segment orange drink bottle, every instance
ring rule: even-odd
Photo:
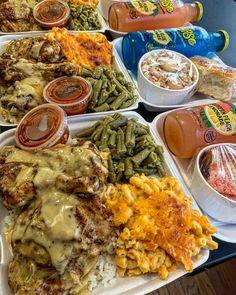
[[[135,0],[128,2],[121,2],[112,4],[109,10],[109,25],[111,29],[122,32],[127,32],[158,29],[167,28],[173,28],[183,26],[190,22],[195,22],[199,21],[202,17],[203,13],[203,5],[199,2],[195,2],[191,4],[188,3],[186,4],[179,0],[141,0]]]
[[[224,103],[223,101],[205,105],[176,110],[169,113],[165,118],[163,127],[164,137],[167,145],[172,154],[179,158],[192,158],[203,148],[211,144],[224,143],[236,143],[236,100],[232,100]]]

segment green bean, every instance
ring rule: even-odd
[[[99,105],[99,106],[94,108],[94,111],[97,112],[104,112],[109,110],[110,108],[110,107],[107,103],[103,103],[105,104]]]
[[[119,92],[115,89],[114,89],[111,94],[115,95],[116,96],[120,95],[119,94]]]
[[[152,150],[153,149],[147,148],[144,149],[135,155],[131,158],[133,162],[136,167],[139,167],[142,162],[147,158]]]
[[[109,149],[107,143],[110,136],[109,128],[106,125],[103,129],[103,131],[101,137],[101,143],[99,147],[101,151],[109,151]]]
[[[116,182],[120,182],[120,180],[121,180],[123,176],[123,172],[122,171],[117,173],[117,177]]]
[[[117,97],[118,96],[110,96],[107,100],[106,102],[109,104],[113,102]]]
[[[117,135],[115,131],[112,131],[112,132],[108,141],[108,144],[109,148],[115,148],[116,146],[116,135]]]
[[[157,154],[153,151],[154,152],[151,152],[147,158],[146,157],[145,164],[149,166],[150,165],[156,165],[157,161],[158,163],[158,158]]]
[[[108,117],[104,117],[106,118],[102,120],[102,123],[105,125],[110,125],[110,123],[114,121],[114,115],[113,117],[109,116],[106,116]]]
[[[91,77],[88,77],[87,79],[90,83],[92,87],[93,89],[93,87],[97,81],[97,80]]]
[[[127,155],[129,156],[133,156],[134,154],[134,148],[132,147],[127,147]]]
[[[97,67],[96,68],[93,74],[93,77],[97,79],[100,79],[102,74],[103,74],[103,67],[99,66]]]
[[[137,122],[137,124],[139,127],[144,129],[148,131],[149,133],[149,126],[145,125],[142,124]]]
[[[112,129],[118,129],[120,127],[125,126],[128,120],[127,117],[123,116],[118,117],[116,120],[115,120],[109,124]]]
[[[90,103],[90,107],[91,109],[95,107],[96,103],[97,103],[98,97],[100,93],[102,85],[102,80],[97,80],[97,81],[94,86],[93,91],[93,95]]]
[[[112,81],[116,86],[116,90],[117,88],[118,92],[122,92],[124,89],[124,88],[120,83],[115,77],[113,77]]]
[[[127,92],[123,91],[125,92],[123,92],[117,97],[115,101],[113,101],[110,105],[110,109],[115,110],[119,108],[126,99],[127,101],[128,96]]]
[[[144,135],[148,134],[147,129],[146,131],[143,127],[142,129],[141,127],[136,125],[135,132],[135,134],[140,135]]]
[[[98,141],[100,138],[103,131],[104,126],[101,122],[95,129],[91,136],[91,139],[95,141]]]
[[[131,120],[130,119],[127,123],[127,127],[125,137],[125,142],[126,146],[133,147],[135,146],[135,138],[134,134],[135,128],[135,122]]]
[[[97,101],[98,106],[102,105],[103,104],[107,101],[108,95],[108,94],[105,89],[102,89],[100,96],[98,99],[98,103]]]
[[[130,158],[126,158],[125,161],[125,172],[124,172],[127,179],[128,179],[133,176],[135,172],[134,172],[133,168],[133,164]]]
[[[83,68],[81,72],[81,75],[84,77],[92,77],[92,73],[89,69]]]
[[[91,136],[93,132],[98,125],[99,124],[98,122],[94,124],[94,125],[89,128],[85,129],[81,131],[76,134],[76,137],[81,138],[87,137]]]
[[[162,165],[157,165],[157,174],[161,177],[165,177],[166,176],[166,172],[164,166]]]
[[[135,103],[137,99],[137,97],[133,97],[135,98],[129,99],[128,100],[123,102],[120,107],[122,109],[128,108],[129,107]]]
[[[124,162],[119,162],[118,166],[117,164],[117,169],[116,170],[118,173],[121,172],[125,171],[125,166]]]
[[[117,154],[120,156],[125,154],[126,152],[126,147],[124,141],[124,133],[120,127],[117,132]]]
[[[114,91],[116,86],[115,86],[113,83],[110,87],[108,83],[108,88],[107,92],[109,96],[113,91]]]
[[[116,113],[112,116],[113,120],[113,122],[117,120],[122,117],[121,113],[118,112]]]
[[[158,147],[157,145],[155,151],[158,155],[162,155],[164,152],[164,148],[162,146],[158,145]]]
[[[116,175],[113,162],[111,156],[109,156],[108,159],[108,164],[109,176],[111,183],[115,183],[116,181]]]
[[[103,78],[103,80],[102,89],[106,89],[108,86],[108,79],[107,78]]]

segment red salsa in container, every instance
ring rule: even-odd
[[[47,84],[43,91],[43,95],[45,100],[50,103],[54,103],[63,108],[65,112],[69,115],[74,115],[84,113],[88,107],[90,99],[92,92],[92,88],[89,82],[83,78],[75,76],[68,77],[64,76],[66,77],[61,77],[54,80]]]
[[[69,137],[69,129],[67,123],[67,118],[65,112],[59,106],[51,104],[45,104],[35,108],[25,115],[19,124],[16,130],[16,144],[21,148],[25,150],[37,150],[50,147],[56,145],[60,143],[63,144],[67,142]]]
[[[34,7],[33,14],[35,19],[39,24],[41,26],[45,28],[49,29],[53,27],[63,27],[67,25],[69,19],[70,13],[70,9],[67,3],[63,1],[59,0],[44,0],[40,2]]]

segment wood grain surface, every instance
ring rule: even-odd
[[[188,275],[166,286],[161,288],[158,290],[148,294],[149,295],[236,295],[236,258],[234,258],[218,265],[194,275]]]

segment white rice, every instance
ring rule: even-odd
[[[95,288],[96,288],[100,285],[102,285],[106,287],[109,283],[113,283],[116,279],[116,266],[114,258],[114,255],[112,255],[105,253],[107,254],[104,254],[100,255],[99,259],[94,269],[91,273],[89,277],[88,286],[89,291],[91,291]]]

